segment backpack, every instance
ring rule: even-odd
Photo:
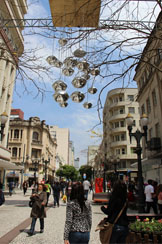
[[[0,190],[0,206],[4,204],[5,200],[4,194],[2,190]]]

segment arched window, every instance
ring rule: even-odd
[[[12,149],[12,157],[17,157],[17,149],[18,148],[14,147]]]
[[[14,138],[19,138],[19,131],[20,130],[16,129],[14,131]]]
[[[33,132],[33,139],[34,141],[38,141],[39,137],[39,136],[38,132]]]

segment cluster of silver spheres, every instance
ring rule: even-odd
[[[51,66],[58,68],[60,68],[63,75],[69,77],[73,75],[75,71],[74,69],[77,68],[82,74],[81,76],[77,76],[73,79],[71,83],[75,88],[79,89],[84,88],[91,76],[95,77],[99,75],[101,71],[97,68],[91,68],[89,64],[86,60],[79,60],[87,55],[86,51],[85,51],[80,48],[73,52],[73,56],[69,57],[68,57],[62,62],[59,60],[54,56],[48,56],[46,60]],[[85,96],[82,92],[78,91],[73,92],[69,97],[68,93],[66,92],[67,86],[67,85],[64,81],[60,80],[55,81],[52,86],[55,92],[53,96],[55,101],[58,102],[61,107],[67,107],[68,105],[67,101],[70,97],[73,102],[80,103],[84,100]],[[68,42],[67,39],[61,38],[58,42],[61,47],[65,46]],[[96,88],[92,86],[88,89],[88,93],[93,94],[97,93],[97,88]],[[89,109],[92,107],[92,103],[86,102],[83,105],[84,108]]]

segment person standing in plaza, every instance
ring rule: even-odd
[[[152,181],[150,178],[148,181],[148,184],[145,188],[146,204],[146,212],[149,213],[150,213],[150,211],[151,207],[152,207],[155,214],[157,214],[157,206],[155,202],[153,201],[154,193],[154,187],[152,185]]]
[[[36,221],[38,217],[40,221],[40,233],[43,233],[44,231],[44,219],[46,216],[46,211],[45,207],[47,200],[47,196],[46,189],[45,185],[41,184],[38,184],[38,188],[37,192],[33,193],[30,199],[33,203],[30,217],[32,218],[32,222],[31,224],[30,231],[28,233],[31,237],[34,234]]]
[[[101,207],[101,211],[108,216],[107,222],[111,223],[112,224],[114,223],[121,210],[123,211],[115,224],[113,228],[112,235],[110,241],[110,243],[122,243],[122,244],[126,243],[126,238],[129,232],[128,225],[129,224],[127,216],[127,188],[126,184],[119,180],[114,183],[112,193],[111,193],[109,201],[108,206],[103,206]]]
[[[83,183],[84,190],[85,198],[88,199],[88,192],[91,184],[90,183],[88,180],[84,180]]]
[[[49,199],[51,192],[51,186],[49,182],[50,181],[46,181],[45,185],[46,187],[47,196],[47,200],[46,207],[48,204]]]
[[[14,184],[11,180],[8,184],[9,191],[9,195],[12,196],[13,188],[14,188]]]
[[[56,203],[59,208],[59,202],[60,194],[60,190],[61,190],[59,182],[56,182],[53,187],[53,191],[54,203],[54,207],[56,207]]]
[[[66,213],[66,218],[64,232],[64,244],[78,244],[76,243],[89,244],[91,226],[92,224],[92,214],[90,202],[85,199],[84,194],[84,189],[82,184],[81,183],[77,183],[72,186],[72,188],[70,196],[70,200],[67,204]]]
[[[27,181],[24,181],[23,183],[23,187],[24,197],[27,191],[28,185]]]
[[[158,200],[158,205],[160,213],[161,215],[162,213],[162,185],[161,183],[158,187],[157,193],[159,194],[157,194]]]

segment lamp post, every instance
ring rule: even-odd
[[[115,157],[111,156],[110,159],[111,162],[114,166],[115,182],[118,178],[118,176],[117,167],[120,161],[120,158],[119,157]]]
[[[48,166],[47,166],[50,162],[50,158],[49,156],[48,160],[44,160],[44,159],[43,157],[42,161],[44,165],[45,173],[45,177],[44,178],[46,182],[47,180],[47,172]]]
[[[8,116],[6,112],[3,112],[0,116],[0,121],[1,125],[0,130],[1,140],[0,138],[1,142],[3,140],[4,132],[5,125],[8,119]]]
[[[143,182],[142,169],[141,157],[142,149],[140,142],[142,138],[143,137],[144,137],[146,142],[147,142],[147,129],[148,119],[146,115],[144,113],[142,116],[140,121],[143,128],[143,132],[142,132],[138,129],[133,133],[132,134],[133,118],[129,113],[126,118],[126,122],[127,122],[130,139],[130,144],[131,142],[132,135],[136,140],[137,144],[136,151],[138,162],[138,212],[140,213],[144,213],[145,211],[145,199]]]
[[[32,164],[34,165],[34,179],[36,185],[36,175],[37,169],[39,172],[39,164],[40,160],[39,159],[37,160],[32,160]]]

